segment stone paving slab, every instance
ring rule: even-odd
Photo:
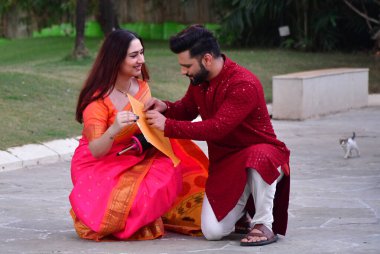
[[[78,146],[79,142],[77,139],[72,138],[64,139],[51,141],[49,142],[43,143],[43,145],[56,152],[59,156],[61,160],[65,160],[70,161],[77,146]]]
[[[0,162],[1,160],[0,168],[0,172],[3,171],[12,170],[22,168],[22,160],[18,158],[10,153],[5,151],[0,151]]]
[[[11,170],[20,169],[24,167],[29,167],[34,165],[55,163],[59,161],[70,161],[75,150],[79,143],[78,138],[68,138],[66,139],[56,140],[47,142],[40,144],[30,144],[18,147],[13,147],[6,150],[8,151],[0,151],[0,171],[4,171]]]
[[[40,144],[30,144],[19,147],[13,147],[6,150],[23,161],[22,162],[23,167],[33,166],[34,165],[43,164],[54,163],[59,161],[59,156],[57,153],[45,146]]]
[[[292,152],[291,157],[291,192],[289,212],[289,223],[286,237],[281,237],[277,243],[260,247],[240,247],[238,242],[242,235],[233,234],[220,241],[207,241],[202,237],[191,237],[168,232],[163,238],[150,241],[139,241],[95,242],[79,239],[75,233],[69,213],[70,206],[68,199],[72,186],[70,178],[70,163],[66,161],[45,165],[30,166],[24,169],[0,172],[0,254],[14,253],[37,254],[44,253],[92,253],[96,254],[117,253],[169,254],[180,253],[286,253],[380,253],[380,127],[380,107],[370,107],[304,121],[273,121],[274,127],[279,138],[287,144]],[[344,153],[338,143],[338,138],[350,136],[355,131],[362,156],[348,159],[343,158]],[[203,150],[207,148],[204,144],[200,143]]]

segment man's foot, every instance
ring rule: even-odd
[[[256,224],[252,229],[250,233],[249,233],[241,240],[240,245],[243,246],[260,246],[269,244],[277,241],[278,237],[277,235],[276,235],[269,229],[264,225],[262,224]]]

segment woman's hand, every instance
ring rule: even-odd
[[[139,118],[139,117],[130,111],[121,111],[117,113],[114,123],[112,124],[110,128],[112,128],[114,135],[116,135],[125,127],[136,122]]]
[[[94,140],[89,143],[89,148],[91,152],[94,157],[99,158],[107,154],[111,148],[115,137],[123,128],[127,126],[132,124],[138,120],[138,116],[129,111],[122,111],[117,113],[116,117],[114,122],[100,138]]]
[[[155,110],[161,113],[165,112],[167,109],[167,105],[162,101],[156,98],[152,97],[145,103],[143,111],[145,112],[149,110]]]

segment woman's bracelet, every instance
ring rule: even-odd
[[[110,134],[109,138],[110,140],[114,140],[115,136],[111,134]]]

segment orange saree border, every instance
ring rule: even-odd
[[[132,236],[124,240],[150,240],[158,238],[164,235],[164,226],[161,218],[158,218],[157,220],[148,225],[141,228],[132,235]],[[70,213],[74,222],[75,229],[79,237],[85,239],[99,241],[111,241],[115,240],[118,241],[121,240],[116,238],[111,235],[102,237],[96,232],[90,229],[77,218],[73,210],[71,208]]]
[[[158,218],[157,220],[153,222],[148,225],[141,228],[137,231],[130,237],[129,236],[128,240],[149,240],[154,239],[160,237],[164,235],[164,226],[161,218]]]
[[[98,233],[92,230],[79,220],[72,209],[70,209],[70,214],[72,217],[74,223],[74,227],[79,237],[85,239],[100,241],[99,235]]]

